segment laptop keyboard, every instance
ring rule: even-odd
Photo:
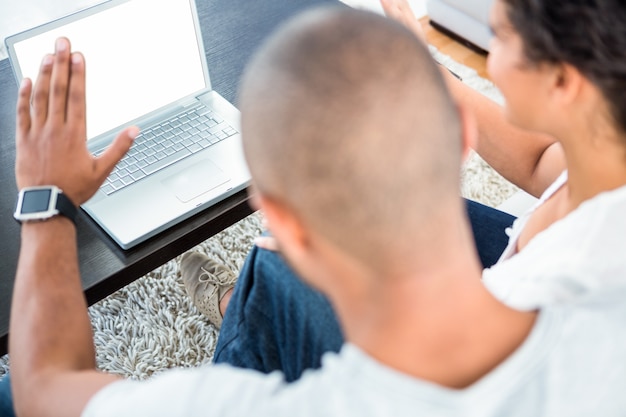
[[[108,195],[120,190],[172,164],[208,147],[237,133],[238,132],[218,115],[203,105],[186,110],[164,122],[143,130],[136,138],[133,145],[127,154],[116,166],[100,189]]]

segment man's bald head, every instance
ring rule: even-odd
[[[323,8],[305,13],[283,27],[262,47],[246,70],[241,90],[242,130],[246,157],[256,185],[261,194],[289,207],[306,225],[362,260],[406,253],[421,239],[431,238],[435,227],[440,227],[440,207],[458,199],[461,150],[461,128],[457,110],[446,90],[441,76],[424,45],[398,23],[370,13],[345,8]]]

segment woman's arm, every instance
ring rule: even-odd
[[[473,147],[482,158],[505,178],[530,194],[539,197],[566,167],[565,158],[560,144],[551,136],[545,134],[523,130],[513,125],[506,119],[503,108],[498,104],[469,87],[444,70],[443,73],[450,91],[457,102],[465,108],[470,110],[475,117],[478,130],[477,140]]]
[[[566,167],[563,151],[557,140],[548,135],[522,130],[508,122],[501,106],[469,87],[442,68],[442,72],[452,95],[459,104],[473,113],[477,123],[478,133],[474,148],[481,157],[505,178],[532,195],[539,197]],[[407,0],[380,0],[386,15],[399,21],[412,31],[423,41],[427,42],[423,29],[413,13]]]

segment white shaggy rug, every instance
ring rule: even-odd
[[[93,324],[99,368],[131,378],[144,379],[167,368],[178,367],[191,367],[210,362],[215,348],[218,332],[192,305],[186,294],[179,275],[178,258],[169,262],[90,308],[89,312]],[[198,246],[195,249],[223,262],[235,272],[239,271],[252,244],[252,239],[262,232],[260,215],[255,213]],[[497,206],[514,193],[517,189],[497,174],[474,153],[465,164],[462,175],[463,180],[462,195],[491,206]],[[433,54],[437,60],[461,76],[465,83],[497,101],[502,101],[499,93],[491,83],[479,77],[475,71],[457,63],[433,49]],[[8,369],[8,356],[0,358],[0,378]]]

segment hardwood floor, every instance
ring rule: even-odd
[[[481,77],[490,79],[486,69],[486,55],[478,53],[439,31],[430,25],[428,16],[426,16],[420,19],[423,28],[429,43],[437,48],[441,53],[448,55],[458,62],[476,70]]]
[[[424,16],[419,19],[425,32],[428,41],[441,52],[452,57],[456,61],[476,70],[481,77],[489,79],[486,69],[486,55],[477,52],[432,27],[429,22],[427,11],[426,0],[409,0],[412,9],[416,16]],[[380,4],[380,0],[340,0],[353,7],[363,8],[377,13],[384,14]]]

